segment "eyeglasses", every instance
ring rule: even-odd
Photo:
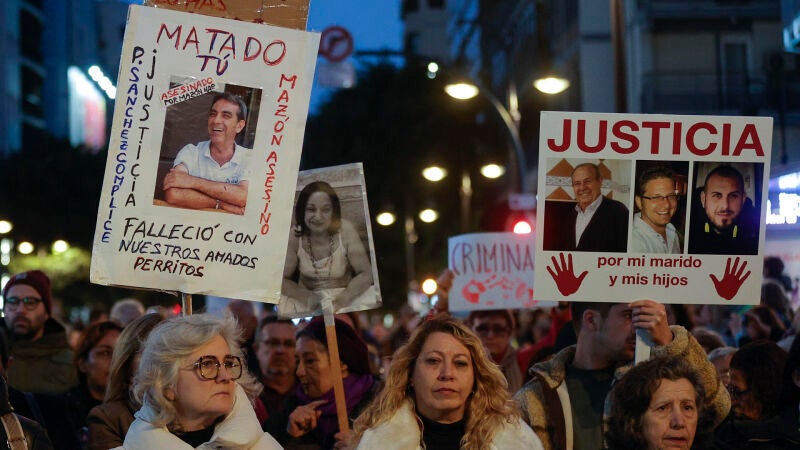
[[[31,311],[37,308],[38,304],[43,301],[41,298],[31,297],[9,297],[5,299],[4,306],[5,309],[17,309],[21,303],[25,309]]]
[[[205,380],[216,380],[219,375],[220,367],[224,365],[227,373],[233,380],[237,380],[242,376],[243,368],[242,363],[240,358],[236,356],[228,355],[224,357],[223,362],[220,362],[216,356],[210,355],[206,355],[199,358],[193,365],[200,377]]]
[[[475,329],[477,333],[481,336],[487,336],[491,333],[496,336],[500,336],[505,335],[509,332],[509,327],[505,326],[495,325],[490,327],[490,326],[486,324],[481,324],[483,325],[478,325]]]
[[[285,339],[283,340],[275,338],[272,338],[261,341],[261,343],[270,347],[275,348],[282,346],[286,348],[294,348],[297,342],[293,339]]]
[[[740,399],[746,394],[750,392],[751,391],[750,389],[740,390],[735,387],[731,385],[730,384],[727,388],[731,397],[733,398]]]
[[[676,203],[680,195],[677,193],[673,193],[665,196],[661,195],[650,196],[640,195],[640,197],[654,202],[661,202],[665,200],[671,203]]]

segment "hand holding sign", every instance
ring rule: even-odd
[[[740,258],[736,257],[731,267],[732,258],[728,258],[725,271],[721,281],[713,274],[709,275],[714,283],[716,291],[719,295],[727,300],[733,299],[746,279],[750,276],[751,272],[748,270],[746,274],[742,275],[747,266],[747,260],[743,261],[743,264],[739,267]]]
[[[632,326],[638,330],[644,330],[648,332],[652,341],[656,345],[664,345],[670,343],[674,337],[669,327],[665,305],[658,302],[650,300],[639,300],[630,303],[631,313],[631,320]]]
[[[555,256],[551,257],[553,263],[553,267],[547,266],[548,271],[555,282],[560,293],[566,297],[576,292],[589,271],[584,271],[580,276],[576,277],[574,273],[572,257],[572,254],[568,254],[567,260],[565,261],[564,253],[560,253],[560,266]]]

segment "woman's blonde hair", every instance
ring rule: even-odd
[[[131,381],[136,368],[132,365],[136,356],[141,350],[143,343],[152,329],[165,319],[159,314],[151,313],[142,316],[129,323],[123,330],[118,339],[113,352],[109,372],[108,382],[104,402],[121,401],[128,403],[132,410],[137,410],[140,406],[131,398]]]
[[[368,408],[359,416],[354,425],[355,436],[353,442],[357,443],[367,429],[375,427],[388,420],[408,401],[416,412],[414,394],[409,385],[409,381],[413,375],[416,361],[426,341],[432,333],[441,332],[451,335],[467,348],[471,356],[474,375],[473,393],[467,398],[465,410],[465,433],[461,441],[461,448],[470,450],[484,448],[486,442],[491,442],[497,432],[504,423],[517,423],[520,419],[520,413],[507,390],[507,381],[498,367],[489,359],[479,338],[460,321],[450,317],[439,317],[424,322],[414,331],[407,343],[395,352],[386,380],[385,386]],[[422,423],[418,416],[417,421],[422,432]],[[420,444],[424,448],[422,438]]]
[[[174,402],[167,399],[164,391],[176,388],[180,368],[190,363],[184,359],[218,336],[223,337],[227,344],[231,355],[238,356],[245,364],[245,359],[241,350],[242,332],[233,316],[228,313],[222,318],[208,314],[197,314],[186,316],[181,316],[166,320],[154,328],[145,342],[134,384],[134,394],[136,401],[151,408],[155,414],[150,422],[157,427],[166,426],[173,431],[179,431],[181,427],[177,420],[177,415]],[[257,396],[264,387],[250,374],[247,368],[243,366],[241,378],[235,381],[244,388],[250,398]]]

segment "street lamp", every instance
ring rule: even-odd
[[[389,226],[396,222],[396,217],[394,213],[387,211],[385,211],[380,213],[376,216],[376,220],[379,225],[384,226]]]
[[[517,188],[517,192],[528,192],[526,180],[526,176],[527,164],[523,146],[519,134],[519,126],[509,111],[491,91],[483,87],[479,84],[461,82],[445,85],[445,92],[452,97],[459,100],[464,100],[469,99],[481,94],[490,102],[504,124],[508,133],[514,151],[510,160],[512,166],[515,166],[518,173]],[[469,97],[463,94],[469,90],[468,85],[472,86],[473,95]]]
[[[443,180],[447,175],[447,170],[439,166],[433,165],[434,166],[429,166],[423,169],[422,172],[423,177],[428,180],[433,182],[437,182]]]
[[[426,208],[419,212],[418,216],[421,221],[427,223],[431,223],[437,220],[440,214],[434,209],[430,208]]]
[[[34,245],[28,241],[24,241],[19,243],[17,247],[18,252],[21,254],[26,255],[31,254],[34,250]]]
[[[527,164],[523,146],[519,134],[519,112],[516,106],[516,94],[512,92],[510,101],[511,111],[489,90],[477,83],[470,81],[459,80],[458,82],[445,85],[445,92],[452,97],[459,100],[464,100],[473,98],[479,94],[483,95],[492,105],[506,127],[510,139],[514,150],[515,158],[511,158],[512,165],[516,165],[518,179],[518,188],[517,192],[522,193],[528,192],[526,176]],[[541,92],[549,94],[559,94],[570,86],[568,79],[552,76],[536,79],[533,83],[534,87]]]
[[[546,94],[554,95],[562,92],[569,88],[570,84],[569,80],[560,77],[550,76],[539,78],[533,82],[534,87],[539,91]]]
[[[10,232],[13,228],[13,224],[10,221],[6,220],[0,220],[0,234],[6,234]]]
[[[54,254],[60,254],[66,252],[69,248],[69,244],[64,240],[59,239],[59,240],[54,241],[52,245],[52,250]]]

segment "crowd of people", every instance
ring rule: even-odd
[[[424,316],[404,307],[391,330],[378,321],[369,324],[366,312],[340,314],[333,320],[340,364],[332,364],[328,330],[322,316],[305,321],[281,319],[269,310],[259,315],[252,301],[232,300],[224,314],[200,313],[175,317],[147,310],[130,298],[116,303],[108,317],[98,317],[71,342],[64,326],[54,318],[50,280],[41,270],[15,274],[3,288],[4,318],[0,335],[0,417],[4,417],[0,441],[25,440],[30,449],[151,449],[164,448],[266,449],[573,449],[800,449],[800,340],[793,339],[800,325],[791,302],[793,283],[785,277],[780,259],[767,258],[761,304],[752,308],[702,305],[665,305],[648,299],[629,303],[572,302],[541,309],[476,311],[459,318],[447,312],[447,292],[453,274],[444,272],[438,305]],[[635,330],[647,331],[653,344],[650,359],[634,366]],[[333,386],[339,377],[343,383],[347,427],[342,429]],[[19,428],[7,427],[5,418],[12,418]]]

